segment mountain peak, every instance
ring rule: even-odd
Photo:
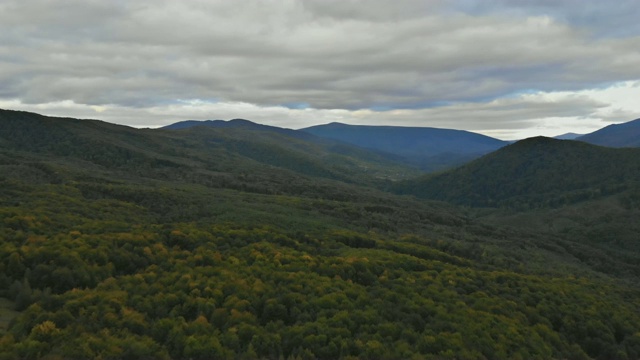
[[[566,142],[566,140],[557,139],[544,136],[534,136],[517,141],[512,144],[507,148],[512,149],[519,147],[542,146],[554,146]]]
[[[508,206],[528,208],[546,206],[557,206],[588,199],[601,194],[603,189],[610,192],[624,188],[629,182],[636,182],[640,155],[640,149],[610,149],[577,141],[561,140],[538,136],[519,141],[453,170],[413,181],[408,181],[398,186],[399,192],[437,200],[443,200],[471,206]],[[562,197],[557,194],[571,194]]]
[[[241,128],[261,130],[281,132],[279,131],[295,132],[295,130],[288,129],[256,123],[242,118],[236,118],[227,121],[223,120],[187,120],[164,126],[163,129],[177,130],[191,128],[191,127],[202,126],[217,128]]]
[[[228,121],[227,121],[228,123],[239,124],[246,124],[261,125],[249,120],[244,119],[240,118],[236,118]]]
[[[605,127],[592,133],[576,138],[577,140],[597,145],[612,147],[640,147],[640,119],[636,119],[625,123],[617,124],[613,124]]]
[[[317,140],[313,135],[302,131],[261,124],[240,118],[236,118],[227,121],[223,120],[206,120],[202,121],[196,120],[189,120],[178,122],[164,127],[161,129],[176,130],[188,129],[193,127],[202,126],[220,129],[240,129],[249,130],[270,132],[305,140]]]
[[[573,140],[579,137],[585,135],[583,134],[579,134],[571,132],[569,132],[567,133],[555,136],[554,137],[555,139],[562,140]]]

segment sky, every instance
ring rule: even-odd
[[[587,133],[608,125],[640,118],[640,2],[636,0],[603,1],[599,0],[391,0],[186,0],[1,0],[0,5],[0,108],[38,112],[46,115],[96,119],[137,127],[157,127],[188,119],[198,120],[242,118],[269,125],[296,129],[331,122],[365,125],[421,126],[468,130],[507,140],[540,135],[553,136],[568,132]]]

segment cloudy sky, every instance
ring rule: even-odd
[[[48,115],[98,119],[138,127],[156,127],[187,119],[221,119],[244,118],[270,125],[295,128],[336,121],[353,124],[425,126],[470,130],[506,140],[538,135],[552,136],[571,131],[586,133],[610,124],[640,118],[640,2],[634,0],[603,1],[599,0],[449,0],[230,0],[226,1],[204,0],[1,0],[0,5],[0,108],[33,111]]]

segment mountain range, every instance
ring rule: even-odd
[[[352,182],[366,182],[370,183],[418,174],[417,170],[398,163],[393,155],[370,152],[351,145],[316,138],[311,135],[291,130],[293,137],[287,130],[255,124],[247,121],[230,123],[234,125],[222,128],[206,127],[192,127],[180,131],[144,129],[140,130],[93,120],[64,119],[64,121],[31,113],[1,110],[0,117],[3,126],[0,135],[0,144],[24,151],[39,153],[50,153],[70,159],[88,161],[95,165],[127,173],[133,172],[152,176],[170,169],[181,169],[187,172],[195,168],[199,177],[215,179],[227,173],[237,175],[250,173],[254,176],[264,175],[278,177],[275,168],[301,175]],[[286,189],[292,184],[280,184]]]
[[[193,358],[338,358],[511,359],[515,358],[578,359],[640,358],[640,226],[636,220],[640,214],[640,149],[614,149],[576,141],[533,138],[507,145],[454,169],[428,174],[403,157],[296,130],[284,130],[240,120],[174,129],[136,129],[93,120],[48,117],[31,113],[0,109],[0,358]]]
[[[187,129],[198,126],[217,128],[241,128],[250,130],[254,130],[272,132],[307,140],[314,140],[314,136],[310,136],[304,132],[291,129],[284,128],[260,124],[244,119],[233,119],[228,121],[222,120],[206,120],[202,121],[194,120],[189,120],[177,122],[163,127],[163,129],[176,130]]]
[[[332,123],[294,130],[258,124],[242,119],[235,119],[230,121],[218,120],[197,121],[189,120],[176,123],[163,127],[167,129],[185,129],[196,126],[203,126],[217,128],[241,128],[275,132],[301,139],[313,141],[314,138],[304,134],[316,135],[315,141],[329,139],[382,153],[397,155],[396,160],[429,172],[447,169],[463,164],[512,143],[467,131],[440,128],[418,127],[351,125],[339,123]],[[640,147],[640,119],[622,124],[611,125],[589,134],[568,133],[554,137],[561,140],[576,140],[598,145],[612,147]]]
[[[640,147],[640,118],[626,123],[609,125],[592,133],[575,138],[577,140],[597,145],[612,147]]]
[[[378,150],[403,156],[415,164],[422,166],[426,170],[435,170],[459,164],[493,151],[509,143],[486,136],[466,131],[423,127],[369,126],[360,126],[337,123],[329,124],[310,127],[301,130],[315,135],[342,141],[365,148]]]
[[[188,120],[166,126],[165,129],[184,129],[196,126],[201,126],[217,128],[235,128],[256,129],[276,132],[294,137],[312,141],[331,140],[338,141],[343,144],[349,144],[380,153],[396,155],[397,161],[428,171],[439,170],[461,164],[504,146],[507,142],[471,132],[457,130],[419,127],[369,126],[360,126],[334,123],[295,130],[262,125],[240,119],[235,119],[230,121],[216,120],[200,121]],[[316,136],[310,137],[309,134]]]

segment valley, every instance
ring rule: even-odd
[[[189,126],[182,129],[137,129],[95,121],[48,117],[0,109],[0,296],[11,300],[19,314],[0,330],[0,359],[127,358],[219,358],[354,359],[358,358],[469,359],[634,359],[640,357],[640,268],[638,178],[640,159],[636,149],[611,149],[579,142],[534,138],[511,144],[452,170],[426,174],[424,166],[395,154],[301,132],[242,122],[220,126]]]

